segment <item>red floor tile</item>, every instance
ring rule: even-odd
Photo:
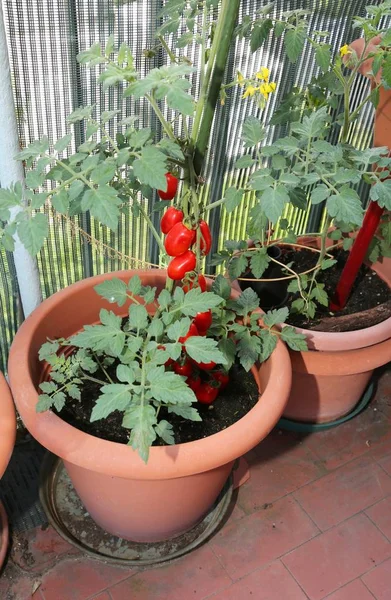
[[[284,498],[274,503],[266,509],[245,517],[234,523],[230,523],[210,541],[210,545],[231,577],[237,579],[260,567],[264,566],[316,535],[318,530],[309,518],[295,501],[291,498]]]
[[[388,371],[383,372],[377,383],[376,397],[372,403],[371,402],[372,406],[382,412],[387,418],[391,419],[391,370],[386,370]]]
[[[284,556],[282,560],[296,580],[300,584],[311,600],[320,600],[354,579],[358,578],[377,564],[382,562],[391,555],[391,545],[365,515],[360,514],[308,542]]]
[[[391,475],[391,453],[389,454],[388,454],[378,460],[378,464],[390,475]]]
[[[380,411],[374,408],[372,404],[353,420],[356,421],[359,434],[368,447],[373,449],[382,444],[391,441],[391,424],[387,417]]]
[[[339,590],[326,597],[326,600],[374,600],[374,596],[369,592],[367,587],[363,584],[361,580],[356,579]]]
[[[62,556],[79,554],[79,551],[73,546],[61,538],[53,528],[49,526],[45,529],[39,528],[18,534],[14,534],[11,553],[13,562],[20,566],[23,570],[34,572],[42,572],[45,568],[46,570]]]
[[[390,600],[391,596],[391,560],[389,560],[375,568],[370,572],[364,575],[362,579],[365,584],[377,599],[375,600]]]
[[[111,597],[108,592],[103,592],[96,596],[95,596],[89,600],[111,600]]]
[[[286,495],[311,481],[318,478],[326,472],[319,463],[318,459],[310,449],[285,433],[281,435],[275,431],[256,448],[257,457],[251,464],[251,478],[239,491],[239,504],[248,513],[259,510],[264,504],[272,502]]]
[[[280,561],[276,561],[265,568],[253,572],[221,592],[213,596],[210,600],[306,600],[307,597]]]
[[[321,530],[325,530],[341,522],[373,504],[391,493],[391,479],[369,455],[357,459],[343,466],[319,480],[309,484],[294,493],[296,499],[315,522]]]
[[[60,563],[42,577],[42,584],[40,588],[44,600],[84,600],[89,597],[96,595],[100,592],[129,576],[134,570],[112,566],[99,561],[83,557],[77,560],[66,560]]]
[[[113,600],[176,600],[201,599],[231,585],[231,580],[209,547],[205,546],[178,560],[166,566],[141,572],[110,588],[110,593]]]
[[[369,517],[377,526],[387,538],[391,541],[391,495],[376,504],[365,511]]]
[[[328,470],[333,470],[354,459],[364,454],[370,450],[369,446],[365,442],[360,435],[361,428],[357,424],[356,419],[352,420],[337,427],[311,434],[304,439],[304,443],[312,450],[323,463],[324,467]]]

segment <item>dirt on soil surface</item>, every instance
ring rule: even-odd
[[[347,329],[341,324],[340,331],[350,331],[362,328],[362,312],[384,305],[385,310],[375,311],[372,321],[364,326],[373,325],[389,317],[389,304],[391,300],[391,293],[387,283],[380,278],[369,266],[362,265],[345,308],[337,313],[333,313],[326,307],[318,305],[315,317],[311,319],[299,313],[290,314],[288,320],[289,324],[308,329],[314,329],[322,322],[328,319],[337,319],[350,315],[361,314],[356,319],[345,319],[345,323],[349,322]],[[337,263],[318,274],[317,281],[325,284],[325,290],[330,298],[333,296],[349,253],[343,250],[338,250],[332,253]],[[295,250],[290,248],[283,250],[283,254],[280,260],[285,264],[289,264],[298,273],[305,272],[316,264],[318,254],[305,249]],[[298,296],[291,294],[287,306]],[[332,331],[338,331],[338,327],[334,327]]]
[[[202,421],[190,421],[173,414],[168,415],[165,408],[161,409],[159,415],[162,419],[167,419],[172,425],[174,430],[175,444],[184,443],[207,437],[224,429],[235,423],[252,409],[258,400],[259,395],[257,386],[251,373],[247,373],[242,369],[234,365],[230,372],[230,381],[227,387],[210,406],[197,403],[193,405],[200,413]],[[81,401],[68,399],[66,405],[58,414],[65,421],[83,431],[102,439],[126,444],[129,437],[129,430],[122,427],[123,412],[115,411],[105,419],[90,423],[90,416],[96,400],[100,394],[100,385],[93,382],[87,381],[82,389]],[[114,364],[107,370],[115,383],[119,383],[115,375],[116,365]],[[96,378],[105,379],[104,374],[97,371]],[[153,445],[165,445],[159,438]]]

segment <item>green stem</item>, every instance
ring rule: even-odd
[[[157,103],[153,95],[147,94],[145,96],[149,102],[152,107],[162,126],[169,138],[175,141],[175,137],[170,124],[166,120]]]
[[[222,0],[221,10],[209,56],[207,71],[204,80],[199,99],[197,103],[197,108],[192,133],[191,140],[194,147],[194,166],[196,174],[200,174],[209,140],[216,106],[218,100],[227,60],[233,33],[239,10],[240,0]]]
[[[99,358],[95,352],[93,352],[93,354],[99,366],[107,378],[110,383],[113,384],[114,382],[103,365],[99,359]]]
[[[349,121],[352,122],[356,116],[357,116],[360,111],[371,98],[372,94],[373,96],[374,91],[380,88],[380,84],[379,84],[372,90],[370,94],[367,95],[367,96],[353,112],[349,117]]]
[[[83,372],[83,374],[82,378],[85,379],[86,379],[99,384],[102,385],[107,385],[107,382],[103,381],[88,375]]]
[[[147,212],[141,204],[140,202],[139,204],[139,209],[147,223],[149,227],[151,232],[155,239],[159,247],[159,248],[163,254],[167,254],[163,243],[161,239]]]
[[[165,40],[163,36],[159,36],[158,38],[163,48],[164,48],[171,60],[173,62],[178,63],[177,58],[176,56],[169,47]]]

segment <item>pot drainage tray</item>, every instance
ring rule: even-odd
[[[122,539],[106,532],[98,526],[87,512],[80,499],[76,493],[61,460],[53,455],[47,454],[42,467],[40,493],[40,499],[48,519],[50,523],[62,537],[85,553],[97,559],[117,564],[140,566],[156,565],[179,557],[191,551],[206,541],[219,526],[230,509],[230,505],[233,489],[231,475],[215,503],[203,520],[190,530],[179,536],[162,542],[144,543],[134,542]]]

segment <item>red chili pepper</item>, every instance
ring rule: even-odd
[[[229,381],[229,377],[228,373],[218,370],[220,371],[215,371],[210,374],[212,378],[216,381],[220,383],[220,391],[224,390],[227,385],[228,385]]]
[[[203,382],[200,386],[196,392],[197,399],[200,403],[208,405],[212,404],[217,397],[219,392],[219,388],[213,386],[207,382]]]
[[[185,336],[180,337],[178,341],[182,344],[184,344],[186,340],[190,337],[199,335],[198,330],[195,324],[193,323],[191,323],[188,332]]]
[[[166,176],[167,187],[166,191],[162,190],[158,190],[158,194],[162,201],[163,200],[172,200],[175,196],[177,192],[178,186],[178,180],[175,176],[168,172],[165,176]]]
[[[174,225],[167,235],[164,243],[167,254],[174,257],[179,256],[185,252],[190,248],[194,241],[196,233],[194,230],[188,228],[181,222]]]
[[[167,274],[170,278],[177,281],[183,279],[186,274],[187,273],[194,270],[196,265],[196,256],[192,251],[188,250],[180,255],[172,259],[168,266]]]
[[[203,293],[204,292],[205,292],[207,288],[206,280],[204,276],[205,275],[200,274],[199,276],[198,274],[198,278],[197,283],[194,279],[183,286],[183,290],[186,294],[190,289],[193,289],[193,287],[199,287]]]
[[[169,207],[163,216],[160,223],[162,234],[166,234],[173,228],[176,223],[182,222],[184,216],[182,211],[177,209],[173,207]]]
[[[200,312],[196,314],[193,321],[197,327],[197,328],[201,335],[205,334],[211,325],[212,323],[212,314],[211,310],[209,310],[205,312]]]
[[[198,374],[193,373],[193,374],[186,379],[186,382],[189,388],[193,390],[196,393],[199,388],[200,388],[201,384],[201,380]]]
[[[201,231],[200,250],[205,256],[210,252],[212,244],[212,237],[210,229],[208,224],[202,219],[199,224],[200,231]]]
[[[193,367],[191,362],[187,359],[183,362],[183,364],[176,362],[174,362],[173,369],[176,374],[181,375],[186,377],[190,377],[192,375],[193,371]]]

